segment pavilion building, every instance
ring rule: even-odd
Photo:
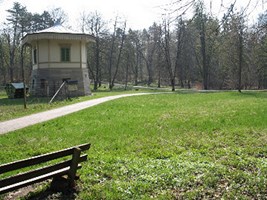
[[[91,95],[89,75],[87,64],[87,42],[94,42],[94,37],[87,34],[75,32],[66,28],[59,24],[50,28],[37,32],[28,34],[22,38],[22,45],[30,45],[32,50],[32,70],[30,87],[30,91],[33,96],[53,96],[58,89],[65,83],[64,90],[68,92],[69,95],[74,96]]]

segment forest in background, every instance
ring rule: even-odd
[[[173,91],[177,88],[218,89],[231,89],[240,91],[244,89],[267,89],[267,12],[260,14],[256,23],[248,26],[248,15],[245,8],[239,11],[235,10],[235,2],[229,7],[221,19],[211,15],[206,10],[202,0],[193,0],[190,6],[194,6],[194,16],[188,20],[182,15],[163,15],[161,23],[154,23],[148,28],[141,30],[134,30],[127,26],[127,21],[118,16],[111,20],[105,20],[99,12],[82,12],[79,23],[81,32],[93,35],[96,43],[88,43],[88,68],[92,85],[95,91],[104,83],[108,83],[109,89],[113,89],[115,83],[127,85],[171,86]],[[45,11],[41,14],[28,12],[26,7],[17,2],[8,11],[6,22],[0,26],[0,86],[10,82],[22,82],[22,72],[21,61],[24,61],[25,80],[29,85],[32,65],[31,58],[31,49],[27,48],[22,52],[21,38],[28,33],[39,31],[52,26],[56,23],[61,23],[68,27],[67,21],[68,15],[60,8],[56,8],[50,11]]]

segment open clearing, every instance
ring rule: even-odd
[[[73,196],[77,199],[173,199],[178,198],[195,199],[199,198],[252,199],[264,199],[267,195],[266,185],[267,177],[267,92],[248,92],[242,93],[228,92],[223,93],[160,94],[143,96],[129,97],[108,102],[50,121],[39,124],[4,135],[0,135],[0,145],[1,149],[0,160],[1,164],[15,160],[33,156],[79,144],[88,142],[92,144],[89,154],[89,159],[80,171],[81,179],[78,183],[79,192]],[[29,195],[26,199],[41,194],[37,193]]]
[[[144,95],[153,94],[151,93],[138,93],[134,94],[124,94],[118,95],[99,98],[85,101],[78,103],[73,104],[50,110],[41,112],[34,114],[18,118],[11,120],[0,122],[0,134],[4,134],[13,131],[30,126],[31,125],[32,125],[50,120],[79,111],[108,101],[120,98],[125,97],[140,95]]]

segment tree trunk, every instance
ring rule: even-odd
[[[109,88],[111,91],[113,87],[112,82],[112,75],[113,59],[114,44],[115,42],[115,34],[112,39],[112,43],[110,51],[109,60]]]
[[[240,25],[239,41],[239,61],[238,76],[238,92],[241,92],[242,86],[242,72],[243,56],[243,31],[241,26]]]
[[[175,78],[172,78],[171,81],[172,91],[175,91]]]
[[[98,81],[95,80],[94,83],[94,90],[95,92],[98,88]]]
[[[94,85],[94,90],[97,90],[97,87],[99,83],[100,75],[100,52],[99,43],[99,39],[97,35],[96,42],[95,56],[96,62],[96,72],[95,77],[96,75],[95,80],[96,78]]]
[[[129,68],[129,54],[127,54],[127,58],[126,71],[125,84],[125,89],[126,91],[128,86],[128,82]]]
[[[118,57],[115,64],[115,71],[113,77],[112,74],[112,70],[110,67],[110,80],[109,89],[112,90],[114,86],[115,79],[116,79],[120,63],[122,54],[122,51],[124,47],[124,43],[126,35],[125,34],[126,27],[126,23],[125,21],[123,31],[121,36],[121,40],[119,46],[119,52]],[[115,41],[116,38],[114,37],[112,43],[112,49],[114,49],[114,45]],[[114,32],[114,36],[115,36],[116,26],[117,21],[116,23],[115,21]],[[112,62],[112,58],[111,56],[111,60]],[[112,56],[112,53],[111,54]]]
[[[203,71],[203,82],[204,90],[207,90],[208,88],[208,69],[207,65],[206,50],[206,41],[205,37],[204,22],[203,24],[203,31],[202,29],[200,37],[201,43],[201,49],[202,57],[203,61],[202,59]]]
[[[162,87],[161,86],[161,73],[159,69],[158,74],[158,88]]]

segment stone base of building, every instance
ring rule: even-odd
[[[82,96],[91,95],[90,86],[90,82],[89,78],[88,69],[67,68],[63,69],[62,68],[58,69],[52,69],[38,69],[32,70],[31,84],[30,90],[30,94],[34,96],[45,96],[50,97],[54,95],[59,89],[61,87],[60,92],[59,90],[58,96],[69,97]]]

